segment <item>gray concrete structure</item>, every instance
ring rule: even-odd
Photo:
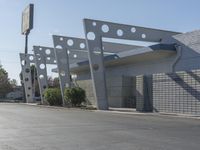
[[[108,109],[107,91],[106,87],[105,72],[103,58],[102,37],[111,38],[123,39],[134,40],[152,42],[156,42],[161,43],[169,38],[173,35],[179,34],[176,32],[164,31],[160,30],[141,27],[127,25],[119,24],[108,22],[100,21],[96,20],[84,19],[85,35],[87,40],[87,44],[89,52],[89,57],[91,73],[93,82],[94,88],[95,97],[97,101],[99,110],[100,109]],[[99,51],[98,55],[93,52],[95,51]]]
[[[60,80],[61,88],[70,87],[71,83],[70,78],[70,74],[77,76],[76,83],[81,87],[85,89],[88,100],[88,104],[95,106],[99,109],[106,110],[110,107],[135,107],[139,111],[165,111],[174,112],[172,107],[176,107],[175,112],[186,112],[194,114],[199,114],[198,106],[198,102],[200,95],[198,91],[199,77],[198,71],[200,62],[200,30],[186,33],[181,33],[135,26],[114,23],[96,20],[84,19],[85,35],[86,39],[64,36],[53,36],[55,54],[55,58],[57,61],[57,71],[60,76]],[[102,38],[139,41],[153,44],[150,46],[140,46],[123,44],[106,42],[102,42]],[[168,109],[165,105],[168,98],[164,95],[162,93],[174,95],[172,99],[178,98],[177,106],[170,105]],[[192,110],[182,111],[182,99],[187,92],[187,103],[190,103],[187,108]],[[185,71],[184,76],[179,79],[175,78],[180,73],[176,71]],[[160,91],[170,88],[172,88],[174,93]],[[169,72],[172,76],[171,80],[168,80]],[[166,81],[160,81],[160,78],[166,78]],[[44,68],[42,73],[46,74]],[[169,86],[173,82],[173,87]],[[62,71],[66,69],[66,73]],[[166,83],[168,87],[164,87]],[[46,58],[48,56],[44,54]],[[161,75],[158,73],[164,73]],[[181,82],[175,80],[180,80]]]
[[[68,65],[73,64],[72,67],[77,64],[77,66],[84,61],[87,61],[88,59],[88,50],[86,46],[86,40],[82,38],[78,38],[74,37],[57,35],[53,35],[53,39],[54,47],[55,51],[59,51],[62,55],[63,53],[63,58],[61,59],[68,59]],[[108,56],[112,55],[112,56],[119,52],[133,49],[142,47],[140,46],[126,44],[122,44],[110,42],[103,42],[102,45],[104,49],[104,56]],[[99,51],[94,51],[94,53],[98,55],[99,53]],[[62,54],[61,52],[62,50]],[[116,60],[116,57],[115,58]],[[59,71],[59,68],[58,69]]]
[[[40,91],[41,95],[42,103],[44,103],[43,93],[46,88],[48,88],[47,77],[48,79],[47,74],[46,65],[49,64],[55,64],[57,67],[57,71],[59,75],[59,79],[61,92],[63,101],[63,105],[65,105],[64,96],[64,91],[65,87],[71,87],[71,83],[69,67],[69,59],[71,63],[79,62],[85,60],[87,60],[87,52],[85,51],[78,51],[73,49],[82,49],[86,50],[85,47],[81,48],[82,46],[81,44],[85,44],[86,43],[81,43],[80,42],[80,47],[77,47],[77,45],[73,43],[68,45],[68,40],[75,40],[71,42],[77,42],[77,40],[84,42],[86,41],[83,39],[73,38],[71,37],[53,36],[53,40],[54,42],[55,48],[40,46],[34,46],[33,48],[34,54],[36,58],[36,64],[38,75]],[[61,42],[61,43],[58,42],[62,41]],[[76,46],[71,46],[74,45]]]
[[[109,56],[105,61],[105,70],[107,86],[108,98],[108,102],[110,107],[129,107],[125,103],[129,102],[131,103],[135,103],[136,99],[135,100],[136,94],[135,89],[136,87],[135,76],[142,74],[146,74],[146,73],[150,74],[162,72],[172,72],[172,65],[173,61],[176,57],[176,51],[170,50],[154,50],[149,48],[148,50],[137,49],[124,52],[117,53],[117,60],[113,57]],[[88,93],[88,98],[92,105],[96,106],[96,101],[94,97],[93,92],[91,92],[92,86],[92,82],[88,62],[80,63],[80,65],[71,68],[71,72],[74,74],[77,74],[77,83],[86,90],[87,95]]]
[[[88,64],[88,51],[86,45],[86,40],[84,39],[72,37],[63,36],[53,35],[53,37],[55,52],[60,55],[57,57],[58,70],[56,70],[56,72],[60,72],[61,70],[59,64],[60,61],[66,60],[68,65],[67,68],[69,68],[79,67],[79,65]],[[130,45],[126,44],[122,44],[107,42],[103,42],[102,45],[104,47],[104,51],[103,56],[104,56],[106,60],[112,58],[116,59],[119,57],[114,53],[135,48],[139,48],[141,46]],[[92,105],[93,103],[96,107],[97,102],[96,104],[97,101],[93,100]],[[94,51],[95,54],[98,55],[100,54],[99,51]],[[63,67],[66,67],[66,65],[63,65]],[[61,83],[65,82],[61,80]],[[92,93],[91,90],[90,93]]]
[[[125,76],[135,79],[135,76],[144,74],[153,74],[153,81],[156,81],[156,73],[162,73],[174,72],[181,71],[198,72],[200,60],[199,58],[200,48],[200,30],[186,33],[181,33],[138,27],[93,20],[84,20],[87,42],[89,50],[89,54],[90,68],[88,62],[83,63],[75,67],[71,67],[71,72],[77,74],[79,81],[78,82],[84,87],[83,83],[86,82],[94,84],[95,92],[98,94],[90,98],[92,103],[96,101],[97,105],[102,105],[100,109],[105,109],[109,106],[113,107],[125,107],[124,103],[121,96],[123,95],[119,87],[117,92],[113,87],[111,91],[107,88],[111,85],[106,81],[113,78],[117,78],[119,79]],[[199,108],[198,104],[198,99],[199,95],[197,86],[199,81],[198,74],[193,75],[193,80],[188,73],[184,73],[185,77],[195,83],[195,86],[191,83],[186,85],[191,89],[187,90],[177,84],[176,79],[173,82],[175,83],[173,88],[178,90],[173,90],[174,94],[179,100],[177,106],[173,106],[181,108],[175,111],[181,113],[199,114],[197,107]],[[115,58],[111,56],[102,58],[101,55],[94,55],[93,51],[99,50],[99,54],[103,52],[102,47],[102,39],[103,37],[135,40],[151,42],[157,42],[153,45],[148,47],[141,47],[126,51],[121,51],[115,54]],[[154,110],[164,111],[165,110],[173,113],[171,104],[169,109],[163,104],[165,103],[159,104],[162,100],[158,100],[162,97],[157,98],[156,95],[161,95],[166,104],[167,96],[160,94],[156,89],[166,89],[168,87],[162,88],[162,84],[157,81],[158,83],[155,90],[155,88],[150,89],[152,98],[151,107],[154,106]],[[141,111],[146,110],[146,100],[150,100],[145,98],[147,88],[141,88],[142,92],[143,98],[139,100],[137,96],[138,93],[137,86],[145,85],[145,82],[137,81],[136,79],[135,85],[129,87],[124,91],[129,91],[132,89],[136,89],[136,91],[132,90],[133,95],[137,97],[137,109]],[[186,103],[189,103],[187,109],[191,109],[183,111],[181,107],[185,97],[178,92],[182,90],[185,91],[189,95]],[[182,86],[186,86],[185,82],[188,83],[189,81],[182,78],[177,80],[183,80]],[[112,100],[112,93],[119,93],[115,95],[115,101]],[[172,82],[162,82],[169,85]],[[117,83],[117,81],[113,81],[113,85]],[[91,69],[92,72],[91,76],[89,70]],[[172,73],[172,77],[177,75]],[[160,110],[158,106],[163,106]],[[166,74],[161,76],[165,78]],[[179,87],[180,89],[175,88],[175,86]],[[140,102],[142,103],[139,108]],[[99,67],[94,67],[93,65],[97,66]],[[191,94],[195,92],[197,94]],[[163,109],[164,106],[166,109]]]
[[[46,47],[37,46],[33,46],[33,49],[35,57],[35,62],[37,70],[38,79],[40,91],[42,105],[43,104],[45,103],[44,98],[44,94],[43,94],[45,89],[48,88],[47,77],[47,73],[46,64],[56,64],[55,56],[54,52],[54,48]]]
[[[31,70],[30,65],[31,63],[35,63],[35,58],[33,54],[26,54],[20,53],[20,59],[22,70],[23,82],[25,93],[26,102],[28,103],[32,103],[34,102],[33,95],[34,97],[33,92],[33,87],[32,83]]]
[[[40,93],[43,93],[46,88],[48,87],[47,78],[47,74],[46,65],[49,64],[55,64],[57,68],[57,71],[59,76],[59,80],[62,97],[63,102],[63,106],[65,105],[64,96],[64,91],[65,87],[71,87],[71,83],[69,67],[69,58],[72,63],[76,62],[81,60],[79,59],[78,58],[84,54],[78,54],[81,53],[77,51],[73,53],[74,52],[70,52],[71,53],[69,56],[68,52],[69,54],[68,48],[63,46],[64,47],[58,47],[57,45],[58,41],[57,37],[52,39],[55,39],[53,40],[56,46],[55,47],[55,48],[39,46],[34,46],[33,49],[36,59],[36,65],[38,73],[39,85],[40,89]],[[43,94],[41,94],[42,95],[41,97],[43,103],[44,101]],[[59,37],[59,41],[62,41],[61,38],[65,39],[63,37]],[[77,58],[78,55],[79,57]],[[85,56],[85,58],[84,61],[86,58]]]
[[[146,112],[152,112],[153,110],[153,100],[152,89],[153,91],[152,86],[152,75],[140,75],[136,77],[136,109],[137,111]]]
[[[185,71],[181,71],[173,73],[167,73],[153,74],[153,92],[152,90],[153,98],[153,108],[154,112],[159,112],[178,113],[196,115],[200,115],[200,71],[198,68],[197,70]]]
[[[65,106],[64,93],[65,87],[71,87],[70,75],[69,66],[69,61],[67,51],[63,51],[62,49],[58,49],[54,48],[55,58],[56,58],[57,66],[59,74],[59,80],[60,86],[62,97],[63,102],[63,106]]]
[[[180,113],[198,115],[200,114],[200,94],[199,90],[200,82],[200,76],[199,71],[200,65],[200,30],[190,32],[173,36],[171,41],[176,42],[179,46],[180,51],[179,58],[176,63],[174,67],[175,73],[169,73],[153,74],[153,103],[154,111],[159,112],[163,112]]]

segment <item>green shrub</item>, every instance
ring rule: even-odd
[[[79,106],[84,102],[86,101],[86,97],[85,90],[81,89],[83,88],[78,87],[75,87],[71,88],[66,88],[64,93],[64,97],[65,101],[67,104],[71,104],[73,106]]]
[[[44,93],[44,99],[48,102],[50,106],[61,106],[62,104],[62,98],[60,89],[56,88],[49,88],[45,90]]]

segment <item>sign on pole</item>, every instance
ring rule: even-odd
[[[28,34],[29,32],[33,27],[33,17],[34,11],[33,13],[34,9],[34,5],[33,4],[29,4],[24,10],[22,13],[22,19],[21,30],[22,34]]]

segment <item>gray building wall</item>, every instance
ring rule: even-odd
[[[195,70],[191,71],[182,71],[174,73],[170,73],[166,74],[164,73],[158,74],[154,74],[153,77],[153,108],[155,112],[159,112],[178,113],[189,114],[200,115],[200,70]]]
[[[172,68],[172,63],[175,56],[171,56],[173,57],[156,60],[145,62],[135,63],[123,65],[120,65],[112,67],[107,67],[106,70],[106,75],[107,89],[109,105],[111,107],[135,107],[136,103],[135,101],[136,93],[135,91],[136,85],[135,77],[138,75],[147,73],[150,74],[164,72],[171,72]],[[86,90],[86,95],[88,100],[88,104],[90,104],[96,106],[96,102],[94,98],[90,72],[86,71],[78,74],[77,83],[79,86]]]
[[[153,74],[153,103],[154,111],[161,112],[179,113],[200,115],[200,69],[199,71],[200,65],[200,30],[196,31],[190,32],[173,36],[174,40],[177,44],[181,46],[181,54],[180,58],[175,67],[175,71],[179,72],[164,74],[166,73],[158,74]]]
[[[108,78],[106,79],[107,85],[107,90],[109,106],[112,107],[134,107],[135,105],[135,91],[134,93],[135,78],[131,77],[124,76],[120,76],[118,77],[114,77]],[[84,80],[80,80],[76,82],[78,86],[84,89],[85,89],[86,93],[87,100],[87,104],[90,105],[96,106],[96,102],[94,96],[93,90],[92,83],[91,79],[88,79]]]
[[[175,71],[182,71],[195,69],[199,69],[200,67],[200,30],[198,30],[196,31],[190,32],[173,36],[174,40],[174,42],[181,46],[182,50],[181,58],[180,59],[177,63],[175,67]]]
[[[90,79],[86,79],[84,80],[80,80],[76,81],[76,84],[80,87],[85,90],[86,94],[86,99],[87,105],[91,105],[96,106],[96,101],[94,95],[92,84],[92,80]]]
[[[165,112],[173,112],[195,114],[199,114],[199,105],[200,97],[199,93],[200,81],[199,75],[200,76],[199,70],[193,71],[189,70],[200,69],[200,30],[197,31],[190,32],[173,36],[173,38],[169,39],[164,43],[175,43],[181,46],[181,52],[179,57],[177,53],[175,53],[172,55],[158,59],[147,60],[141,57],[141,60],[136,62],[131,62],[124,64],[119,64],[114,66],[106,67],[106,75],[108,96],[109,102],[109,106],[114,107],[129,107],[128,103],[135,103],[134,98],[137,94],[138,91],[145,95],[144,91],[139,90],[139,88],[143,88],[143,80],[135,81],[135,76],[146,74],[153,74],[153,105],[154,111]],[[78,80],[83,80],[78,82],[82,82],[81,86],[88,91],[88,100],[92,103],[90,104],[96,105],[95,101],[94,96],[91,96],[92,90],[92,84],[89,70],[87,71],[78,73]],[[139,107],[140,104],[140,110],[142,110],[145,104],[141,101],[137,101]],[[175,64],[174,70],[178,73],[165,74],[173,71],[173,64]],[[186,72],[177,72],[178,71],[188,71]],[[154,53],[159,56],[159,51],[158,53]]]
[[[140,75],[136,77],[136,109],[137,111],[146,112],[152,112],[153,110],[153,106],[152,89],[153,91],[152,86],[152,75]]]

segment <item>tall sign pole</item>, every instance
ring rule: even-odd
[[[22,13],[22,17],[21,32],[24,36],[25,34],[25,54],[29,53],[28,52],[28,36],[30,32],[31,29],[33,29],[33,24],[34,10],[34,6],[33,4],[29,4],[24,10]]]
[[[31,29],[33,29],[33,25],[34,11],[34,5],[32,4],[30,4],[23,10],[22,15],[21,30],[22,35],[25,35],[25,58],[28,53],[28,36],[30,32]],[[25,93],[25,90],[24,81],[23,79],[23,84],[22,84],[24,92],[24,99],[26,103],[27,100]],[[26,65],[26,62],[25,60],[24,65]],[[22,70],[22,75],[23,73],[23,68]],[[26,57],[25,59],[26,60]]]

